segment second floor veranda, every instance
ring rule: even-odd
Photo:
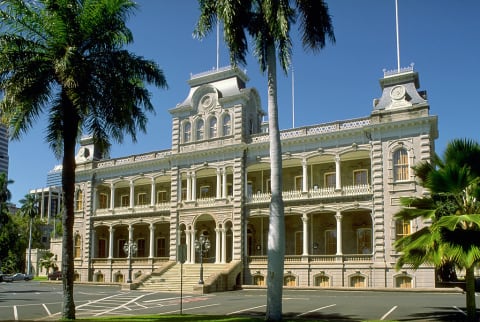
[[[227,166],[205,165],[195,169],[188,169],[180,170],[179,179],[176,184],[172,184],[172,174],[168,172],[150,176],[145,174],[129,177],[120,177],[109,182],[102,182],[95,187],[93,201],[95,215],[104,215],[161,212],[169,212],[172,207],[190,208],[199,207],[215,207],[233,204],[234,196],[240,198],[244,196],[246,204],[270,203],[270,162],[259,159],[259,162],[246,167],[247,174],[234,175],[233,167]],[[364,151],[360,154],[342,156],[329,154],[307,158],[287,157],[283,162],[283,198],[286,203],[308,200],[332,200],[336,202],[341,201],[346,198],[368,197],[371,193],[370,177],[371,173],[371,163],[368,153]],[[81,210],[83,194],[77,193],[77,210]],[[243,177],[244,185],[235,182],[235,178]]]

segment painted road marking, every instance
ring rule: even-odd
[[[15,305],[13,306],[14,314],[14,320],[17,321],[18,319],[18,315],[17,306]]]
[[[119,309],[124,308],[128,310],[132,310],[126,306],[137,301],[145,296],[149,295],[148,294],[144,294],[139,296],[135,297],[132,297],[131,300],[119,306],[113,308],[109,310],[95,314],[95,316],[106,314]]]
[[[182,311],[186,311],[209,307],[221,305],[217,303],[216,304],[212,304],[208,305],[194,307],[188,308],[183,308]],[[180,309],[172,311],[159,313],[157,314],[172,314],[180,311],[178,310]]]
[[[327,308],[332,307],[337,305],[335,304],[331,304],[333,305],[330,305],[322,307],[309,311],[303,313],[296,316],[296,317],[300,317],[307,314],[319,311],[324,309]]]
[[[42,305],[49,316],[51,316],[51,313],[47,307],[46,304],[42,304]]]
[[[262,306],[253,307],[237,311],[225,314],[228,315],[233,315],[239,313],[240,313],[251,310],[259,308],[266,307],[266,305],[260,305]]]
[[[379,319],[382,320],[383,320],[395,310],[398,306],[395,306],[393,307],[385,314]]]
[[[460,309],[456,306],[453,306],[453,308],[454,308],[458,311],[462,313],[462,314],[466,316],[467,315],[464,311]]]

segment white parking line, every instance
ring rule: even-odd
[[[18,315],[17,306],[13,306],[14,314],[14,320],[17,321],[18,319]]]
[[[379,319],[382,320],[383,320],[395,310],[398,306],[395,306],[393,307],[385,314]]]
[[[187,311],[196,309],[201,308],[216,306],[221,305],[217,303],[216,304],[212,304],[208,305],[194,307],[188,308],[183,308],[182,311]],[[171,314],[179,312],[179,309],[176,310],[167,312],[158,313],[158,314],[162,314],[166,315],[167,314]]]
[[[336,306],[336,304],[331,304],[333,305],[330,305],[322,307],[309,311],[303,313],[296,316],[296,317],[300,317],[307,314],[322,310],[323,309],[331,307]]]
[[[262,306],[253,307],[237,311],[228,313],[225,315],[231,315],[247,311],[263,307],[266,307],[266,305],[260,305]]]
[[[148,294],[144,294],[134,298],[131,298],[131,300],[121,305],[105,311],[96,314],[93,316],[97,316],[112,312],[113,311],[123,308],[129,310],[131,310],[127,305],[137,301]]]
[[[51,316],[51,313],[45,304],[42,304],[42,305],[49,316]]]
[[[456,306],[453,306],[453,308],[454,308],[458,311],[462,313],[462,314],[466,316],[467,315],[464,311],[460,309]]]

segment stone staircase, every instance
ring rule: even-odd
[[[167,270],[162,273],[153,272],[150,277],[144,281],[138,288],[139,290],[160,291],[173,291],[180,292],[182,278],[180,269],[182,265],[177,263]],[[200,264],[183,264],[183,292],[195,292],[194,288],[199,287]],[[203,263],[203,279],[206,284],[210,276],[217,274],[225,270],[228,266],[228,264],[219,264]]]

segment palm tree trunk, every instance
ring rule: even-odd
[[[64,298],[62,315],[63,319],[75,320],[75,308],[73,288],[74,269],[73,250],[74,203],[75,189],[75,146],[78,128],[78,120],[71,117],[77,113],[68,110],[68,106],[73,109],[73,105],[65,106],[63,137],[63,155],[62,186],[64,193],[64,210],[62,220],[63,227],[62,244],[62,257],[63,291]]]
[[[31,273],[31,253],[32,235],[32,226],[33,218],[30,218],[29,235],[28,255],[27,268],[27,275],[30,275]]]
[[[465,278],[466,282],[466,299],[467,317],[467,321],[472,321],[470,322],[476,321],[476,310],[475,287],[474,264],[471,266],[467,268],[466,269],[466,274]]]
[[[277,90],[276,65],[276,56],[273,41],[267,49],[268,102],[269,127],[270,147],[271,175],[271,196],[268,239],[268,264],[267,287],[267,298],[266,321],[282,321],[282,301],[284,260],[285,252],[285,229],[284,208],[282,194],[282,154],[278,121]]]

